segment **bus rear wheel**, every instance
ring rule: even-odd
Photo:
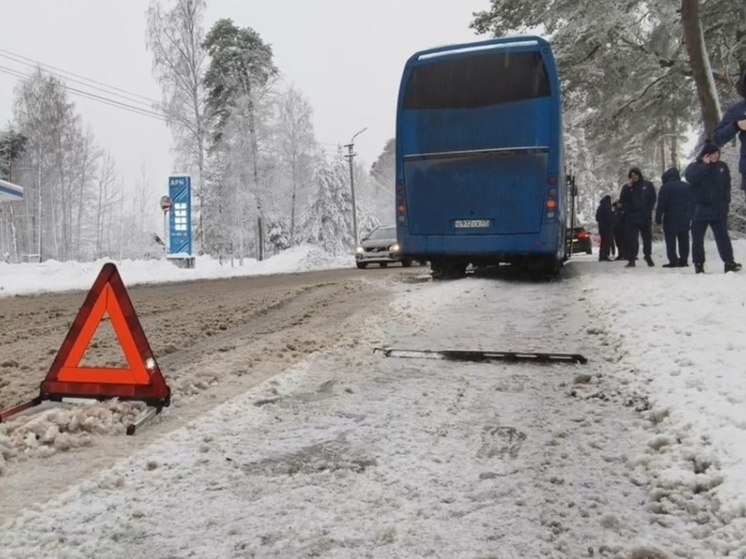
[[[528,271],[533,275],[537,277],[551,277],[553,278],[559,275],[562,267],[562,261],[554,258],[533,263],[527,266]]]
[[[446,279],[456,279],[463,278],[466,274],[467,263],[448,261],[431,261],[432,278],[435,280]]]

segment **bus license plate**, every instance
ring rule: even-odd
[[[455,220],[455,228],[486,228],[490,227],[490,220],[478,219],[476,220]]]

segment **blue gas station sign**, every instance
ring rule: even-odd
[[[169,195],[172,201],[172,206],[169,219],[169,255],[179,255],[192,256],[192,244],[191,177],[183,175],[169,177]]]

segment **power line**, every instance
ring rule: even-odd
[[[154,101],[150,102],[142,101],[108,90],[104,88],[89,84],[83,81],[50,71],[45,69],[44,72],[68,82],[75,83],[91,89],[97,90],[107,94],[122,98],[131,103],[137,103],[146,106],[151,109],[153,105],[158,103]],[[29,66],[35,67],[33,64],[22,62],[0,53],[0,57]]]
[[[80,90],[72,87],[62,82],[61,86],[72,94],[91,100],[97,101],[101,103],[134,113],[142,116],[146,116],[160,120],[164,122],[168,120],[164,114],[131,105],[93,93]],[[14,69],[0,66],[0,72],[22,79],[29,79],[28,75]]]
[[[119,88],[115,86],[111,86],[102,82],[98,81],[52,66],[12,52],[4,49],[0,48],[0,56],[4,57],[29,66],[37,66],[49,68],[57,72],[78,78],[106,88],[121,92],[133,97],[138,97],[150,103],[160,103],[151,98]],[[93,87],[86,84],[81,84],[86,86]],[[106,92],[115,95],[117,94]],[[136,101],[141,103],[143,101]],[[24,60],[29,62],[23,62]],[[70,81],[76,81],[71,79]]]

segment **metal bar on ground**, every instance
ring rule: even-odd
[[[496,361],[506,361],[510,362],[527,361],[544,363],[559,362],[586,364],[589,360],[580,354],[544,352],[512,352],[465,350],[419,350],[388,348],[374,348],[374,352],[379,350],[387,357],[439,359],[455,361],[489,362]]]
[[[134,435],[137,429],[145,423],[151,419],[160,412],[160,409],[155,407],[150,407],[145,410],[137,417],[133,423],[127,426],[126,433],[128,435]]]
[[[40,398],[36,398],[32,400],[15,406],[6,410],[0,411],[0,423],[6,421],[13,416],[38,405],[42,402]]]

